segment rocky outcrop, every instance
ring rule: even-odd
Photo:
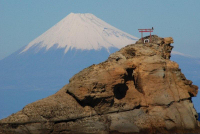
[[[197,132],[198,127],[197,114],[192,103],[191,98],[197,95],[198,87],[194,85],[193,86],[191,81],[186,79],[179,68],[178,64],[169,60],[171,51],[173,47],[169,44],[173,42],[172,38],[161,38],[157,36],[152,36],[151,43],[143,44],[141,40],[140,40],[134,44],[126,46],[119,51],[110,55],[106,61],[97,65],[93,65],[83,70],[71,78],[69,84],[64,86],[62,89],[55,94],[46,98],[30,104],[26,106],[20,111],[0,121],[0,133],[21,133],[31,133],[38,134],[46,133],[50,134],[65,133],[141,133],[146,132],[151,133],[160,132],[164,133],[173,132]]]

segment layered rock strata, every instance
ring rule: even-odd
[[[151,43],[144,44],[141,39],[135,44],[128,45],[117,52],[110,55],[106,61],[97,65],[93,65],[83,70],[71,78],[69,84],[66,85],[55,94],[44,99],[37,101],[26,106],[20,111],[0,121],[0,133],[15,134],[23,134],[29,133],[40,134],[44,133],[51,134],[55,134],[59,133],[63,134],[68,133],[141,133],[146,132],[150,133],[187,132],[196,132],[199,127],[197,120],[198,116],[190,98],[197,95],[198,87],[192,84],[192,81],[186,79],[182,73],[177,63],[170,61],[170,54],[173,47],[169,44],[173,43],[173,38],[161,38],[157,36],[151,36]]]

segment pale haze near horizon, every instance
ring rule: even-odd
[[[181,0],[173,1],[174,0],[165,1],[155,0],[151,1],[143,0],[145,1],[129,0],[124,1],[118,0],[112,0],[108,1],[104,0],[98,1],[97,0],[93,1],[86,0],[86,1],[77,0],[71,1],[72,0],[49,1],[45,0],[41,1],[29,1],[23,0],[19,1],[11,0],[0,0],[0,60],[11,54],[26,45],[46,31],[72,12],[75,13],[89,13],[93,14],[104,21],[123,31],[140,38],[140,33],[138,32],[138,28],[150,28],[153,26],[155,30],[153,33],[161,37],[168,37],[170,36],[174,38],[174,50],[182,53],[196,57],[200,57],[200,44],[198,40],[199,39],[200,25],[200,8],[199,10],[200,1],[198,0],[189,1],[185,0]]]

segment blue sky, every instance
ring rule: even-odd
[[[155,30],[153,33],[161,37],[168,37],[170,36],[174,38],[174,50],[182,53],[191,55],[196,57],[200,57],[200,36],[200,0],[166,0],[168,1],[160,0],[112,0],[49,0],[0,0],[0,60],[16,51],[27,44],[50,28],[70,13],[72,12],[77,13],[91,13],[99,18],[121,30],[137,37],[141,36],[137,29],[140,28],[150,28],[153,26]]]

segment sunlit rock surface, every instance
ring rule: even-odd
[[[55,94],[44,99],[37,101],[26,106],[20,111],[0,121],[0,133],[14,134],[19,133],[35,133],[33,134],[47,133],[52,134],[63,133],[132,133],[137,132],[142,133],[146,132],[151,133],[159,132],[160,133],[168,133],[175,132],[179,133],[190,132],[197,132],[198,126],[198,115],[191,101],[191,97],[197,96],[198,87],[192,84],[192,81],[186,79],[179,68],[178,64],[170,60],[170,56],[172,48],[173,39],[171,37],[167,38],[161,38],[157,36],[152,36],[151,43],[144,43],[140,40],[134,44],[126,46],[117,52],[110,55],[106,61],[96,65],[93,65],[85,69],[73,76],[70,80],[69,84],[65,85],[62,89]],[[145,37],[145,39],[149,39],[149,37]]]

